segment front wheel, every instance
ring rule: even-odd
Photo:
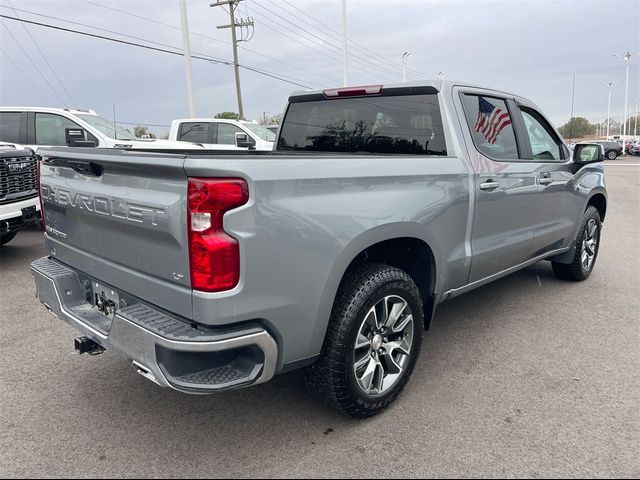
[[[567,264],[552,262],[552,267],[555,274],[558,278],[573,281],[582,281],[589,277],[593,270],[597,257],[599,249],[602,224],[598,210],[594,206],[589,206],[585,212],[576,241],[575,248],[575,253],[571,263]]]
[[[370,417],[386,409],[402,392],[413,370],[420,351],[424,326],[422,302],[418,289],[407,273],[394,267],[378,264],[369,264],[348,274],[337,296],[320,359],[306,370],[306,381],[311,390],[332,406],[349,415],[358,418]]]
[[[617,158],[618,154],[615,150],[612,150],[608,152],[607,155],[606,155],[609,160],[614,160]]]

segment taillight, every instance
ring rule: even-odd
[[[376,95],[380,93],[384,85],[372,85],[370,86],[363,86],[340,88],[331,89],[327,89],[323,90],[323,94],[327,97],[333,98],[338,97],[360,96],[367,95]]]
[[[212,179],[208,178],[190,178],[188,184],[188,223],[190,262],[191,285],[194,290],[213,292],[232,289],[238,284],[240,275],[240,258],[238,241],[223,231],[223,213],[247,203],[249,196],[247,183],[243,179],[227,178]]]

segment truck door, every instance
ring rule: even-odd
[[[472,283],[501,272],[533,258],[533,227],[536,217],[536,200],[538,192],[537,174],[528,160],[524,158],[524,140],[520,132],[514,128],[514,114],[518,114],[514,100],[498,95],[474,89],[458,90],[467,126],[463,131],[472,167],[475,193],[475,206],[471,240],[472,260],[468,282]]]
[[[569,152],[554,129],[541,113],[531,103],[518,101],[518,112],[515,119],[525,133],[525,145],[526,155],[535,167],[538,179],[538,194],[536,200],[536,214],[533,243],[536,256],[568,246],[574,237],[577,223],[583,214],[579,207],[581,199],[574,190],[571,183],[574,177],[573,166]]]

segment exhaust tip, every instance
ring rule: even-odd
[[[147,368],[139,363],[133,360],[132,364],[138,374],[158,385],[161,385],[157,380],[154,374]]]

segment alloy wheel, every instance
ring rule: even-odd
[[[409,362],[413,342],[414,324],[412,311],[407,301],[398,295],[390,295],[383,298],[368,310],[361,325],[355,344],[354,361],[354,372],[358,386],[364,393],[370,396],[380,396],[385,394],[397,383]]]
[[[587,272],[593,264],[597,252],[598,240],[598,227],[595,219],[591,219],[585,227],[583,235],[581,263],[582,267]]]

